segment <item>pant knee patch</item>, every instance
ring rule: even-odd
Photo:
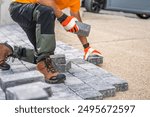
[[[33,19],[38,23],[36,24],[40,24],[41,26],[41,34],[54,34],[55,20],[55,16],[52,8],[46,6],[40,5],[38,5],[37,8],[35,8],[33,15]]]
[[[55,49],[56,45],[55,39],[55,35],[53,34],[50,35],[42,34],[38,40],[37,41],[37,50],[38,54],[45,53],[53,53]]]

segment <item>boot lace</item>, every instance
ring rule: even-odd
[[[11,54],[5,57],[5,59],[1,60],[0,59],[0,64],[2,64],[6,62],[7,60],[9,63],[10,60]],[[12,63],[14,61],[12,58]]]
[[[49,71],[53,73],[57,72],[57,71],[53,66],[53,65],[56,66],[54,62],[49,58],[46,58],[45,61],[45,65],[48,70],[49,73]]]

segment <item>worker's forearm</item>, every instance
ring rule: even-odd
[[[49,7],[53,8],[55,16],[58,18],[62,16],[63,14],[63,13],[58,7],[55,2],[55,0],[37,0],[38,3]]]
[[[80,12],[75,12],[77,13],[71,12],[70,13],[70,14],[78,19],[78,21],[82,22],[81,15],[80,17]],[[83,36],[79,36],[78,34],[78,37],[82,44],[83,45],[88,43],[87,38]]]
[[[88,43],[87,38],[82,36],[78,36],[78,37],[82,44],[83,45]]]
[[[71,16],[73,16],[77,18],[78,20],[78,21],[82,22],[81,15],[80,17],[80,12],[76,12],[74,13],[75,12],[70,12]]]

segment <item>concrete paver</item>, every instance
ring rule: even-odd
[[[6,100],[5,94],[3,90],[0,88],[0,100]]]
[[[16,73],[9,75],[2,76],[2,78],[0,75],[0,85],[4,91],[5,89],[6,91],[6,88],[15,86],[28,83],[40,81],[44,81],[43,75],[37,71],[27,71],[29,72]]]
[[[35,86],[31,84],[29,87],[29,85],[25,86],[27,85],[21,85],[13,87],[7,88],[6,93],[6,99],[9,100],[44,100],[48,99],[48,95],[44,89],[40,88],[37,86]]]

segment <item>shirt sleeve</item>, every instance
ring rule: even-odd
[[[70,9],[72,12],[78,12],[80,9],[80,0],[72,0],[75,1],[71,4]]]

